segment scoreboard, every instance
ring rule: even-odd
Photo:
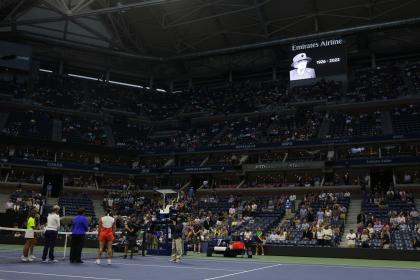
[[[304,84],[305,82],[312,83],[319,79],[337,79],[341,80],[347,77],[347,57],[345,43],[344,39],[327,39],[323,40],[292,44],[290,48],[290,79],[291,85],[294,83]]]
[[[28,71],[31,69],[32,59],[32,49],[30,46],[19,44],[2,41],[0,41],[0,67]]]

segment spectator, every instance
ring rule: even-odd
[[[236,210],[234,206],[232,205],[230,209],[229,210],[229,216],[232,217],[236,214]]]
[[[312,240],[314,238],[312,230],[310,227],[308,227],[305,229],[304,230],[302,238],[304,240]]]
[[[369,242],[370,238],[369,231],[366,229],[364,229],[359,239],[360,239],[361,243],[361,247],[364,248],[368,248],[370,247]]]
[[[354,248],[355,246],[356,238],[357,238],[356,234],[355,234],[353,229],[350,229],[349,233],[346,235],[347,245],[350,248]]]
[[[326,245],[330,246],[335,244],[332,244],[333,234],[333,233],[329,225],[326,225],[323,230],[324,246]]]
[[[413,207],[410,212],[410,217],[415,220],[419,217],[419,213],[416,208]]]
[[[282,229],[280,229],[279,234],[278,233],[279,239],[280,241],[284,241],[287,240],[288,236],[287,231],[286,231]]]
[[[274,241],[278,241],[280,240],[279,238],[279,234],[277,232],[273,231],[272,231],[269,236],[268,239],[268,241],[272,241],[276,242]]]
[[[292,202],[288,199],[285,204],[286,214],[286,218],[290,218],[292,214]]]
[[[324,246],[325,241],[324,240],[324,232],[322,227],[320,225],[317,230],[316,236],[317,240],[319,246]]]
[[[388,231],[387,227],[384,227],[381,232],[381,239],[382,245],[384,249],[389,249],[391,241],[391,236],[389,230]]]
[[[46,189],[47,187],[47,197],[50,198],[52,193],[53,186],[52,185],[50,181],[49,184],[48,182]]]

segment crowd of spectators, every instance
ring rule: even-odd
[[[339,138],[343,137],[366,136],[373,136],[382,135],[382,127],[381,112],[377,111],[373,113],[350,113],[334,112],[330,112],[328,117],[330,122],[329,132],[326,138]]]
[[[397,66],[386,66],[384,67],[378,67],[374,69],[363,69],[356,71],[354,78],[350,84],[349,90],[346,96],[347,102],[362,102],[376,100],[388,100],[397,98],[408,94],[407,86],[404,81],[404,71]]]
[[[314,85],[306,86],[302,86],[293,88],[289,94],[293,98],[290,102],[303,102],[324,100],[328,102],[337,102],[341,101],[343,93],[343,86],[342,82],[334,81],[329,81],[321,80]]]
[[[50,115],[46,112],[29,110],[24,112],[9,112],[6,124],[5,125],[1,132],[4,135],[36,139],[46,140],[50,140],[52,135],[52,121]]]
[[[133,188],[134,184],[130,178],[121,176],[122,177],[108,176],[101,176],[103,177],[98,177],[96,178],[99,188],[107,189],[112,190],[126,190],[132,188]]]
[[[284,222],[272,230],[268,237],[267,242],[276,245],[313,246],[337,246],[341,241],[350,201],[350,192],[344,192],[342,193],[332,193],[306,194],[303,200],[299,205],[294,215],[290,214]]]
[[[216,86],[194,87],[175,93],[145,88],[130,88],[98,81],[87,81],[68,76],[41,72],[32,92],[28,91],[19,84],[9,90],[16,99],[29,104],[46,107],[45,111],[10,112],[1,134],[51,140],[52,134],[53,120],[61,120],[62,134],[61,141],[65,142],[115,146],[132,150],[191,148],[206,146],[239,145],[243,144],[268,143],[293,140],[308,140],[318,137],[320,127],[326,113],[314,111],[310,105],[312,101],[341,102],[368,101],[380,99],[392,99],[408,94],[404,73],[415,80],[415,67],[408,70],[401,69],[397,66],[388,66],[375,69],[364,69],[356,71],[348,94],[344,93],[342,82],[318,81],[315,85],[298,87],[287,89],[286,81],[239,81]],[[331,138],[337,138],[345,136],[365,136],[382,135],[380,112],[368,113],[347,113],[329,112],[330,130],[327,136]],[[221,118],[211,124],[201,123],[194,124],[185,122],[185,116],[198,113],[202,116],[218,115],[219,117],[239,113],[256,114],[257,115],[228,120]],[[167,130],[137,120],[170,120],[181,120],[171,135],[155,137],[160,130]],[[84,117],[61,112],[47,113],[50,107],[66,109],[82,112],[111,115],[117,111],[114,120],[106,120],[101,117]],[[418,110],[406,109],[399,109],[393,112],[394,119],[407,117],[397,117],[408,114],[414,115]],[[396,130],[406,131],[403,124],[393,120]],[[279,106],[285,106],[288,110],[277,114]],[[413,127],[410,123],[405,127]],[[104,130],[108,125],[110,130]]]
[[[198,198],[193,191],[180,192],[174,196],[167,195],[165,200],[161,196],[149,197],[142,196],[134,189],[128,187],[121,191],[106,191],[103,202],[104,209],[108,210],[112,209],[114,213],[120,216],[124,216],[139,217],[139,219],[152,222],[158,221],[163,213],[169,213],[171,208],[176,210],[179,216],[183,216],[184,226],[184,235],[188,243],[194,246],[194,251],[200,251],[199,244],[215,238],[220,239],[229,239],[235,236],[243,238],[244,232],[251,231],[255,236],[256,230],[265,231],[276,223],[283,217],[289,196],[249,198],[233,196],[225,197],[219,197],[213,194]],[[150,230],[151,236],[150,237],[152,247],[156,247],[156,243],[164,232]]]
[[[293,174],[289,174],[283,173],[285,174],[265,174],[259,175],[254,178],[250,178],[247,182],[247,187],[254,188],[268,188],[291,187],[317,187],[321,186],[322,177],[318,174],[299,173]]]
[[[70,187],[89,188],[96,188],[97,185],[96,178],[92,175],[72,174],[67,174],[63,176],[63,185],[66,187]]]
[[[396,183],[399,184],[416,184],[420,183],[420,179],[419,175],[420,175],[418,171],[416,170],[397,170],[395,173]]]
[[[10,169],[8,172],[7,178],[7,182],[20,183],[38,184],[42,184],[43,182],[43,173],[39,171],[30,170],[18,169]]]
[[[391,113],[391,117],[393,128],[395,133],[401,135],[420,132],[420,112],[417,105],[409,105],[407,106],[394,108]]]
[[[418,64],[413,64],[406,67],[405,72],[406,70],[406,74],[412,83],[416,91],[416,94],[420,94],[420,64],[416,63]]]
[[[52,139],[53,131],[52,127],[53,119],[60,122],[62,128],[60,141],[68,143],[85,144],[104,146],[111,146],[124,149],[145,151],[157,149],[185,149],[203,147],[218,147],[228,145],[247,145],[276,143],[284,141],[299,141],[316,139],[320,137],[339,139],[343,137],[372,136],[379,136],[383,134],[383,112],[379,111],[362,113],[331,111],[327,113],[314,111],[310,108],[302,108],[291,114],[268,114],[255,117],[245,117],[217,122],[209,124],[198,124],[186,123],[176,128],[162,128],[142,125],[117,120],[113,121],[63,115],[54,117],[42,116],[48,121],[42,121],[38,118],[15,121],[14,113],[9,113],[9,119],[1,133],[7,135],[48,140]],[[391,114],[392,127],[395,133],[400,134],[416,133],[420,131],[419,112],[416,105],[393,108]],[[324,119],[329,121],[329,129],[325,135],[320,135],[320,129]]]
[[[69,116],[65,116],[62,121],[62,137],[61,141],[64,142],[75,143],[80,144],[82,143],[100,145],[108,145],[107,139],[108,137],[103,128],[105,125],[103,121],[92,119],[81,119],[73,118]]]
[[[36,209],[37,213],[42,214],[43,210],[43,206],[46,205],[46,198],[39,192],[23,190],[18,186],[14,192],[10,194],[10,199],[6,203],[5,208],[7,213],[17,216],[24,215],[28,214],[31,209]]]
[[[351,235],[346,237],[350,246],[359,246],[363,248],[379,248],[412,249],[417,240],[417,233],[419,233],[420,219],[419,213],[415,206],[414,197],[412,193],[390,189],[384,194],[377,193],[363,197],[362,207],[362,211],[357,217],[357,229]],[[400,243],[401,236],[407,240],[407,243]]]

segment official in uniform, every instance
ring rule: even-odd
[[[174,262],[179,263],[183,254],[183,245],[184,247],[183,240],[183,231],[184,227],[181,219],[179,216],[172,222],[174,223],[170,226],[172,238],[172,249],[171,262]]]
[[[77,215],[73,218],[71,231],[72,231],[71,239],[70,262],[73,263],[84,263],[81,259],[82,251],[84,243],[86,233],[89,228],[89,222],[85,214],[85,209],[80,207],[77,211]]]
[[[307,53],[299,53],[293,58],[293,62],[291,66],[296,69],[290,71],[290,81],[300,80],[307,79],[316,78],[315,70],[312,68],[307,68],[308,63],[309,63],[313,60],[305,54]]]

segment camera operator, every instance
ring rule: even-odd
[[[135,216],[132,216],[125,224],[125,228],[126,242],[124,250],[124,259],[128,258],[127,257],[127,256],[129,248],[131,252],[130,257],[132,260],[134,252],[134,249],[137,245],[137,237],[139,229],[139,227],[137,223],[137,220]]]
[[[149,215],[148,214],[144,216],[144,219],[142,225],[143,234],[142,235],[142,249],[141,247],[142,252],[142,256],[145,256],[145,252],[149,247],[150,249],[150,244],[152,239],[153,233],[153,226],[152,221]]]

